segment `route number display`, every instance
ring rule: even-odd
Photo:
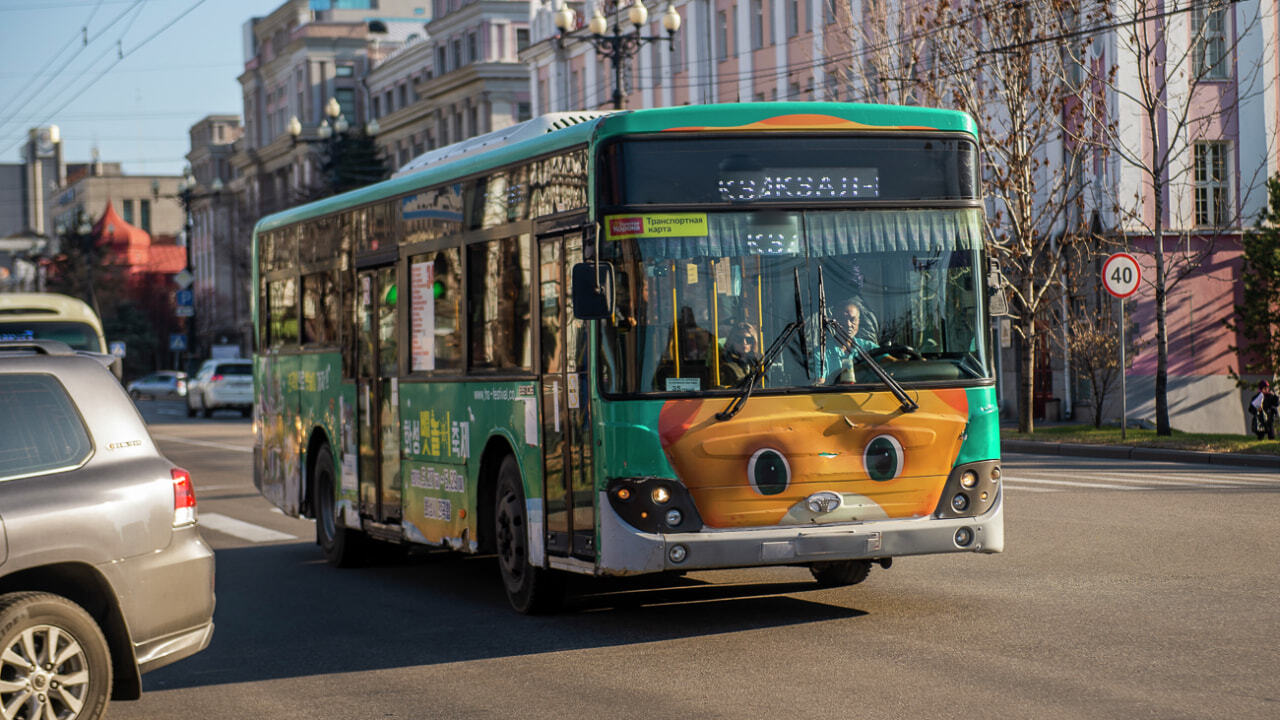
[[[1116,298],[1127,298],[1137,291],[1141,278],[1141,271],[1137,261],[1131,254],[1121,252],[1111,255],[1104,263],[1102,269],[1102,278],[1105,289]]]

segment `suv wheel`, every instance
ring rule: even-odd
[[[32,718],[65,718],[69,720],[96,720],[105,714],[112,682],[112,668],[106,640],[93,618],[78,605],[60,596],[36,592],[19,592],[0,596],[0,697],[0,707],[8,709],[25,708],[26,712],[17,716]]]

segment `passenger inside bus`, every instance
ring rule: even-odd
[[[745,321],[733,325],[726,337],[724,345],[720,350],[719,385],[723,387],[734,387],[739,385],[751,370],[761,360],[761,349],[758,332],[753,324]]]

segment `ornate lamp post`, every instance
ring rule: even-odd
[[[353,128],[346,119],[336,98],[330,97],[324,108],[325,117],[316,127],[314,137],[303,137],[303,127],[297,116],[292,116],[286,124],[286,129],[290,136],[295,147],[299,144],[323,143],[326,161],[331,164],[347,148],[361,140],[360,128]],[[381,129],[375,119],[364,125],[364,135],[371,138],[379,133]],[[340,190],[341,180],[337,177],[329,177],[330,192]],[[383,173],[380,166],[377,174]]]
[[[622,65],[636,54],[645,43],[667,41],[674,52],[674,38],[681,25],[681,17],[672,5],[668,5],[662,16],[662,25],[667,32],[667,36],[651,36],[642,34],[642,28],[648,20],[648,12],[642,0],[635,0],[628,9],[627,16],[634,29],[629,33],[623,33],[621,26],[621,9],[619,0],[601,0],[587,26],[591,36],[579,36],[571,34],[575,30],[576,14],[562,3],[554,15],[555,25],[561,32],[559,43],[562,48],[567,37],[592,43],[598,55],[611,60],[614,75],[613,108],[622,110],[624,103],[622,88]],[[612,18],[612,27],[610,33],[609,21],[601,7],[606,7]]]
[[[152,181],[152,189],[153,197],[172,197],[179,201],[184,212],[183,242],[185,254],[185,267],[180,275],[186,278],[187,285],[183,286],[180,281],[180,290],[189,290],[194,296],[194,273],[195,269],[193,252],[194,236],[193,204],[196,200],[219,196],[224,188],[220,178],[215,178],[207,192],[198,192],[199,184],[192,171],[188,165],[184,170],[183,178],[179,182],[176,193],[172,196],[159,194],[159,181]],[[184,317],[187,354],[194,357],[196,351],[196,311],[193,297],[190,309]]]

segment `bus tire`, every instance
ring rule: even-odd
[[[868,576],[871,565],[871,560],[846,560],[842,561],[819,562],[810,564],[809,568],[811,573],[821,587],[838,587],[854,585],[864,581]]]
[[[336,488],[333,457],[329,444],[325,443],[318,448],[311,479],[315,495],[315,517],[316,541],[329,564],[338,567],[355,567],[363,564],[365,560],[366,539],[360,531],[338,526],[336,519]]]
[[[40,592],[16,592],[0,596],[0,648],[3,654],[0,671],[7,681],[1,695],[5,706],[16,713],[20,710],[18,697],[27,697],[22,703],[31,718],[66,717],[81,720],[96,720],[104,715],[110,699],[113,670],[108,644],[101,629],[91,616],[77,604],[61,596]],[[48,661],[46,654],[61,658],[57,665],[50,663],[37,667],[43,661]],[[56,650],[44,647],[51,639],[59,643]]]
[[[509,455],[503,459],[498,474],[494,516],[494,535],[501,574],[508,599],[515,610],[523,614],[537,614],[553,612],[561,607],[564,591],[564,577],[555,571],[536,567],[530,564],[528,552],[528,527],[525,501],[519,468],[514,457]]]

